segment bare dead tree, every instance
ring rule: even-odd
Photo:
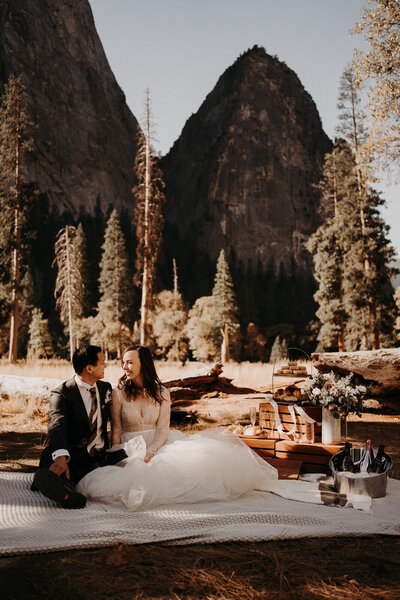
[[[141,300],[140,343],[146,345],[149,335],[149,313],[153,304],[153,291],[163,226],[162,205],[164,198],[163,190],[164,184],[161,171],[158,165],[158,160],[152,147],[151,142],[153,134],[152,125],[152,118],[149,89],[147,90],[145,105],[145,123],[144,132],[140,132],[139,148],[135,164],[135,170],[139,184],[133,190],[136,202],[135,208],[134,223],[136,227],[137,247],[135,285],[141,286],[142,293]]]
[[[83,286],[81,274],[77,267],[76,250],[74,243],[77,231],[75,227],[68,225],[58,232],[55,244],[55,258],[52,265],[57,264],[58,273],[56,281],[55,290],[56,305],[60,313],[61,321],[68,327],[69,335],[70,356],[72,361],[72,357],[74,350],[74,319],[81,316],[83,296]]]

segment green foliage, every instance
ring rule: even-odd
[[[12,74],[4,87],[4,92],[1,98],[0,113],[0,169],[1,173],[0,184],[0,274],[3,280],[1,284],[9,284],[11,324],[10,331],[9,357],[12,361],[16,360],[18,353],[20,316],[19,307],[21,292],[21,281],[24,271],[26,255],[26,249],[23,232],[26,221],[27,207],[34,194],[34,186],[27,180],[25,164],[25,156],[27,152],[33,149],[33,137],[34,125],[30,117],[25,85],[22,76],[16,77]]]
[[[43,318],[43,314],[41,310],[35,307],[32,312],[32,319],[30,323],[29,330],[28,353],[28,358],[50,358],[53,354],[53,345],[48,326],[48,320]]]
[[[240,326],[238,318],[238,310],[233,282],[225,255],[224,250],[221,250],[218,258],[216,272],[212,294],[213,303],[212,306],[212,322],[214,326],[213,335],[216,342],[221,339],[221,331],[227,323],[228,324],[230,348],[232,356],[236,358],[240,358]]]
[[[288,348],[285,338],[281,338],[280,336],[277,336],[272,347],[269,362],[273,363],[280,360],[287,358]]]
[[[224,253],[222,249],[218,259],[212,296],[205,296],[197,299],[189,314],[187,329],[189,344],[194,356],[200,360],[214,360],[221,357],[221,345],[223,340],[222,329],[228,324],[230,348],[233,358],[240,358],[240,328],[237,316],[238,312],[232,279]]]
[[[212,296],[198,298],[190,311],[189,311],[186,329],[189,340],[189,346],[195,358],[201,361],[211,361],[220,355],[220,342],[215,334],[214,316],[213,307],[214,300]]]
[[[244,348],[244,360],[247,360],[251,362],[256,362],[258,361],[267,362],[268,355],[268,351],[266,347],[266,340],[265,336],[261,333],[258,327],[253,323],[249,323],[247,327],[246,336],[246,340]]]
[[[386,345],[393,344],[393,328],[394,310],[390,282],[395,272],[389,265],[394,256],[394,250],[388,239],[388,228],[381,217],[380,209],[384,202],[374,190],[366,184],[366,166],[361,165],[361,148],[365,135],[359,94],[355,85],[353,72],[351,68],[345,71],[341,80],[338,106],[340,110],[340,131],[347,139],[337,140],[331,154],[326,157],[320,187],[322,198],[323,225],[312,235],[306,246],[313,255],[315,274],[319,287],[314,297],[319,305],[316,315],[322,324],[317,340],[327,349],[349,350],[378,348],[384,339]]]
[[[355,78],[353,66],[349,64],[344,71],[340,80],[337,106],[339,123],[335,131],[350,144],[353,153],[358,153],[360,146],[365,140],[366,133],[365,126],[365,117],[361,103],[361,99]]]
[[[97,310],[96,323],[102,331],[101,336],[102,346],[110,352],[116,352],[119,357],[133,324],[133,292],[132,275],[129,268],[129,264],[124,237],[121,229],[117,210],[113,209],[107,224],[104,241],[102,248],[103,252],[100,264],[99,290],[101,295]]]
[[[354,62],[356,74],[358,81],[365,85],[367,100],[367,109],[371,124],[370,130],[364,146],[365,153],[376,160],[379,167],[383,167],[386,172],[393,170],[398,176],[400,164],[400,97],[399,93],[400,81],[400,45],[399,41],[400,31],[400,3],[396,0],[371,0],[368,7],[363,12],[361,22],[355,26],[354,33],[363,34],[369,47],[366,52],[356,52]]]
[[[342,350],[370,349],[377,333],[389,343],[393,324],[393,304],[390,291],[391,286],[390,281],[395,271],[389,266],[394,254],[387,236],[388,229],[380,215],[379,208],[383,202],[373,190],[366,189],[360,200],[354,158],[348,146],[338,141],[333,151],[336,162],[335,184],[336,190],[336,207],[333,213],[309,240],[307,247],[313,254],[315,269],[315,276],[319,284],[315,297],[319,307],[316,314],[321,323],[318,339],[325,348],[338,348]],[[329,170],[324,170],[325,180],[333,177]],[[375,319],[371,323],[370,312],[375,310]],[[333,157],[327,157],[327,165],[331,164]]]
[[[186,325],[188,317],[188,313],[187,308],[180,293],[175,291],[164,290],[155,297],[155,304],[152,316],[152,322],[153,334],[159,349],[158,353],[163,359],[177,361],[183,361],[187,359],[188,355],[188,341],[186,335]]]

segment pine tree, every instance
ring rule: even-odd
[[[120,355],[130,333],[130,329],[133,324],[133,290],[132,279],[124,237],[121,228],[117,210],[114,208],[107,223],[104,242],[102,248],[103,252],[100,264],[99,291],[101,296],[98,308],[97,322],[102,324],[103,331],[102,344],[105,349]]]
[[[12,74],[4,88],[0,110],[0,167],[1,171],[0,208],[0,242],[3,250],[2,257],[6,270],[9,270],[9,277],[11,293],[11,317],[9,351],[9,361],[16,361],[18,352],[19,306],[21,290],[21,262],[23,250],[23,237],[21,233],[25,222],[27,194],[29,187],[24,171],[24,160],[26,153],[33,149],[33,134],[34,126],[30,118],[25,86],[22,76],[16,77]]]
[[[361,22],[354,28],[353,33],[363,34],[370,47],[366,52],[356,52],[354,60],[354,66],[357,79],[366,85],[368,98],[367,109],[371,122],[371,127],[364,148],[367,155],[376,157],[379,167],[393,169],[399,172],[400,162],[400,95],[398,91],[400,86],[400,3],[396,0],[374,0],[370,7],[363,11]]]
[[[181,294],[177,291],[164,290],[155,297],[155,305],[152,317],[153,332],[157,345],[160,349],[160,356],[165,359],[176,361],[185,361],[188,355],[188,341],[186,335],[186,325],[188,317],[188,312]]]
[[[163,224],[162,205],[164,198],[163,190],[164,184],[159,166],[159,160],[156,156],[151,144],[153,133],[149,90],[146,91],[145,122],[144,133],[140,133],[138,151],[135,164],[135,170],[138,182],[134,190],[136,204],[135,206],[134,223],[136,227],[137,248],[136,263],[135,285],[140,286],[142,291],[141,302],[140,343],[144,344],[148,343],[149,333],[149,313],[153,304],[153,295],[157,264],[162,237]]]
[[[327,348],[337,347],[339,351],[345,351],[345,329],[348,316],[345,308],[344,289],[346,276],[344,259],[346,243],[345,234],[346,227],[352,208],[352,201],[355,192],[354,165],[352,154],[348,144],[342,140],[336,140],[331,154],[326,155],[321,180],[319,187],[321,191],[321,210],[323,222],[316,232],[311,236],[306,244],[307,249],[312,253],[315,267],[315,277],[319,285],[314,297],[319,306],[316,315],[321,323],[318,339],[323,346]]]
[[[350,259],[353,258],[352,279],[361,278],[358,282],[354,297],[358,297],[353,303],[353,307],[357,305],[364,310],[368,310],[368,325],[364,332],[365,346],[377,350],[380,346],[380,335],[382,328],[382,311],[388,308],[382,288],[389,286],[392,273],[388,265],[395,252],[387,239],[388,228],[384,223],[379,213],[379,207],[385,203],[375,191],[368,187],[367,179],[370,174],[369,165],[369,158],[363,149],[366,134],[364,126],[364,114],[361,108],[360,94],[356,87],[353,67],[349,66],[344,72],[340,83],[338,104],[340,125],[337,129],[344,137],[352,149],[354,158],[354,171],[357,182],[357,194],[352,203],[357,207],[358,215],[347,222],[347,230],[352,234]],[[393,316],[393,305],[390,312]]]
[[[272,347],[269,362],[274,363],[280,360],[287,358],[287,351],[288,353],[287,343],[285,339],[277,336]]]
[[[61,321],[68,327],[70,355],[71,361],[74,350],[75,321],[82,316],[82,292],[83,290],[81,274],[78,269],[76,257],[76,249],[74,243],[76,236],[76,228],[72,226],[68,225],[58,232],[55,244],[55,258],[53,264],[56,264],[58,270],[55,289],[56,306],[60,312]]]
[[[233,281],[229,269],[224,250],[221,250],[218,258],[213,290],[212,289],[213,309],[213,322],[215,329],[214,335],[222,335],[222,345],[221,358],[224,363],[229,359],[231,346],[235,357],[239,358],[239,350],[240,327],[238,319],[238,307],[237,307]]]
[[[199,298],[189,312],[187,327],[187,333],[189,340],[189,344],[194,356],[200,360],[212,360],[221,357],[223,361],[229,360],[229,352],[232,347],[233,357],[238,358],[240,351],[240,328],[237,316],[238,312],[232,279],[224,251],[221,249],[217,264],[212,295]]]
[[[324,222],[307,243],[307,247],[312,254],[315,266],[315,276],[320,286],[314,297],[319,305],[317,316],[321,323],[318,339],[324,348],[337,347],[341,350],[367,349],[378,346],[381,335],[389,343],[393,326],[393,304],[390,291],[390,280],[394,273],[389,264],[394,254],[387,237],[388,229],[378,212],[382,201],[377,194],[363,183],[361,196],[356,161],[350,146],[343,140],[338,140],[335,144],[332,154],[326,158],[321,185]],[[374,311],[372,320],[370,311]]]
[[[28,355],[29,358],[50,358],[53,354],[53,347],[51,338],[48,327],[48,320],[43,318],[43,314],[41,310],[35,307],[32,312],[32,319],[29,328]]]
[[[189,347],[196,359],[202,361],[211,361],[217,358],[220,354],[220,340],[216,334],[216,330],[214,322],[214,300],[212,296],[206,296],[197,299],[195,303],[188,313],[188,319],[186,327],[187,336],[189,340]]]

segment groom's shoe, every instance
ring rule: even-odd
[[[75,490],[75,486],[69,481],[64,479],[48,469],[41,468],[35,473],[33,485],[44,495],[58,503],[64,508],[73,509],[78,509],[83,508],[86,504],[86,498]]]

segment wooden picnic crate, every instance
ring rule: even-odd
[[[301,472],[306,473],[317,472],[330,473],[329,462],[332,456],[343,449],[343,444],[328,444],[316,443],[312,444],[298,443],[287,440],[281,440],[276,442],[275,447],[275,455],[276,459],[295,460],[302,462]]]
[[[282,440],[262,438],[247,438],[241,436],[241,439],[254,451],[265,460],[278,469],[279,473],[279,478],[297,478],[299,473],[330,473],[329,461],[332,456],[344,448],[342,444],[331,445],[319,443],[310,444],[302,443],[298,443],[288,440]]]
[[[253,450],[264,459],[276,456],[275,455],[275,447],[277,440],[273,439],[259,438],[246,438],[245,436],[241,436],[241,439]]]
[[[270,425],[275,419],[275,415],[273,407],[268,403],[259,403],[259,410],[263,408],[268,412],[267,426],[265,429],[267,437],[274,439],[288,439],[293,440],[293,436],[284,433],[280,434],[276,427],[276,423],[272,428]],[[322,430],[321,424],[322,420],[322,406],[302,406],[305,413],[315,421],[314,426],[314,442],[321,442]],[[293,427],[293,420],[289,410],[289,405],[277,402],[283,430],[290,431]],[[305,436],[307,424],[304,418],[296,413],[296,420],[297,428],[296,432],[297,436]]]

